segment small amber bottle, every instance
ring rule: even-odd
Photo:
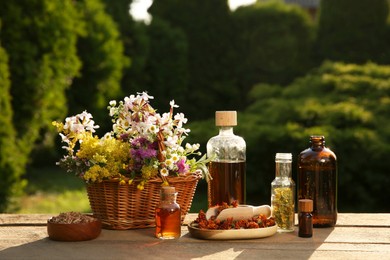
[[[175,187],[170,187],[166,186],[161,189],[161,199],[160,203],[156,209],[156,217],[155,215],[156,222],[156,226],[155,237],[162,239],[173,239],[180,238],[181,234],[181,212],[179,204],[176,204],[177,192],[175,192]]]
[[[313,217],[312,213],[313,209],[313,201],[309,199],[301,199],[298,204],[299,206],[298,220],[299,222],[299,237],[312,237],[313,231]]]

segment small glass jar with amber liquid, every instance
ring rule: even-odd
[[[156,224],[155,237],[162,239],[175,239],[180,238],[181,234],[181,212],[179,204],[176,203],[177,194],[174,187],[163,187],[161,190],[161,199],[160,203],[156,209],[156,214],[155,216]]]

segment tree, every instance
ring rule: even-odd
[[[76,54],[76,40],[81,28],[83,27],[73,3],[69,1],[32,0],[22,0],[20,1],[0,1],[0,16],[3,23],[1,34],[2,44],[8,55],[9,73],[12,80],[9,88],[3,85],[2,97],[5,109],[9,114],[5,121],[12,119],[12,126],[9,131],[15,130],[15,141],[11,132],[6,135],[10,138],[4,141],[10,144],[8,152],[2,153],[1,161],[6,169],[1,173],[7,177],[4,185],[9,185],[1,200],[1,210],[7,206],[3,203],[8,200],[9,192],[13,184],[18,185],[29,155],[42,129],[49,126],[52,120],[65,115],[66,111],[65,89],[71,84],[72,78],[78,73],[80,62]],[[7,95],[12,95],[11,108],[7,104]],[[7,159],[15,163],[14,167],[6,164]],[[2,158],[8,154],[9,158]]]
[[[249,6],[240,7],[232,14],[233,16],[237,38],[237,78],[243,93],[247,94],[254,85],[258,83],[283,84],[288,84],[295,78],[304,74],[314,64],[311,64],[311,54],[314,37],[314,26],[310,19],[309,15],[299,7],[271,1],[272,2],[260,3]]]
[[[233,36],[231,28],[232,24],[229,7],[226,0],[209,1],[207,0],[197,1],[191,0],[187,1],[173,0],[158,0],[153,2],[149,10],[152,15],[153,19],[158,18],[167,21],[170,26],[180,29],[185,33],[188,43],[188,66],[189,70],[187,102],[192,105],[187,107],[185,112],[191,115],[192,119],[206,118],[213,114],[215,110],[232,108],[243,105],[239,90],[236,85],[234,79],[233,71],[235,64],[232,63],[232,54],[230,49]]]
[[[124,46],[124,52],[126,57],[131,58],[131,65],[125,69],[121,83],[122,91],[127,95],[131,93],[141,92],[145,90],[149,77],[145,72],[145,68],[149,53],[150,41],[147,32],[147,25],[142,22],[138,22],[134,21],[129,12],[132,0],[121,0],[115,1],[107,0],[103,0],[106,4],[106,9],[117,24],[120,31],[120,36]]]
[[[316,48],[318,59],[322,60],[326,59],[356,63],[364,63],[368,61],[380,62],[389,61],[389,53],[386,48],[389,44],[388,37],[386,37],[388,12],[388,4],[387,0],[362,0],[358,1],[350,0],[341,1],[335,0],[329,0],[325,1],[321,1]]]
[[[0,212],[4,212],[9,201],[10,195],[20,193],[25,184],[21,179],[22,170],[24,158],[20,158],[16,141],[16,133],[12,123],[12,118],[13,112],[11,106],[10,86],[8,62],[8,57],[4,49],[0,45],[0,181]]]
[[[169,102],[174,99],[176,103],[180,105],[185,104],[187,97],[190,92],[188,88],[188,49],[186,36],[181,29],[175,28],[171,26],[166,22],[158,18],[154,18],[147,30],[147,34],[150,41],[149,48],[149,53],[145,65],[145,69],[144,73],[149,76],[145,87],[155,98],[154,105],[158,110],[165,111],[169,106]]]
[[[95,121],[101,125],[102,131],[107,132],[110,121],[106,107],[109,101],[117,98],[122,94],[121,89],[122,69],[128,65],[128,60],[124,55],[124,49],[117,26],[111,18],[105,11],[104,6],[99,0],[84,0],[78,2],[77,6],[80,13],[85,24],[85,33],[79,37],[77,47],[78,55],[82,62],[82,67],[80,73],[80,77],[76,78],[69,89],[67,95],[69,103],[69,110],[70,114],[76,114],[84,110],[87,110],[94,115]]]

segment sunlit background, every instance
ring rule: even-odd
[[[140,21],[144,21],[149,22],[151,18],[150,14],[146,11],[151,5],[153,1],[151,0],[135,0],[131,5],[130,12],[134,19]],[[231,10],[235,10],[236,8],[240,6],[253,4],[257,0],[229,0],[229,5],[231,9]]]
[[[307,148],[310,134],[325,134],[327,145],[337,154],[339,169],[339,212],[389,212],[390,193],[383,193],[390,185],[387,156],[390,152],[390,31],[389,0],[354,0],[332,1],[308,0],[223,0],[172,0],[168,1],[132,0],[100,0],[60,1],[33,0],[29,1],[0,1],[0,212],[27,213],[56,213],[60,211],[91,211],[84,182],[55,165],[64,154],[60,139],[51,122],[88,110],[100,126],[98,135],[102,136],[113,127],[106,111],[109,100],[122,100],[125,96],[146,90],[155,97],[151,104],[163,114],[172,99],[181,106],[175,111],[185,113],[191,132],[185,142],[199,143],[204,154],[208,139],[218,133],[214,118],[215,110],[238,110],[238,123],[235,132],[247,141],[247,202],[256,205],[270,203],[270,184],[275,177],[275,152],[289,152],[293,154],[293,179],[296,179],[296,158],[300,151]],[[206,207],[207,196],[206,181],[201,181],[196,191],[192,212]],[[147,13],[148,7],[153,18]]]

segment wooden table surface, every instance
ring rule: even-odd
[[[177,240],[162,241],[153,236],[154,228],[121,231],[109,230],[103,230],[100,236],[95,240],[80,242],[58,242],[50,240],[47,235],[46,222],[51,215],[39,214],[26,215],[6,214],[0,214],[0,259],[145,259],[225,259],[314,259],[390,259],[390,214],[344,214],[338,214],[338,222],[335,228],[314,229],[313,238],[301,238],[297,236],[297,229],[291,233],[278,233],[270,237],[258,239],[244,240],[231,240],[221,241],[196,239],[191,237],[186,226],[182,226],[182,237]],[[197,215],[189,214],[186,219],[185,223],[192,221]]]

